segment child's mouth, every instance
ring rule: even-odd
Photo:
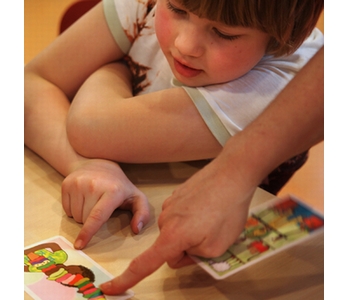
[[[177,72],[181,75],[185,77],[194,77],[198,75],[203,71],[201,70],[192,68],[185,65],[179,62],[178,60],[174,59],[174,66]]]

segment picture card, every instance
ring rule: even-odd
[[[103,294],[99,287],[100,284],[110,280],[114,277],[82,251],[74,249],[71,243],[62,236],[56,236],[51,238],[29,246],[24,248],[24,288],[27,293],[36,300],[68,300],[72,299],[76,300],[80,299],[103,300],[101,299],[114,300],[125,300],[131,298],[134,294],[130,289],[122,295],[114,296],[108,296]]]
[[[225,253],[219,257],[211,258],[207,258],[191,256],[194,261],[216,279],[224,279],[262,260],[290,247],[302,242],[315,235],[323,232],[324,226],[324,218],[322,214],[316,211],[295,197],[289,196],[282,199],[276,198],[251,210],[243,231],[235,243],[229,247]]]

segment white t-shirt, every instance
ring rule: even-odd
[[[103,0],[106,19],[111,32],[120,48],[126,53],[129,65],[134,76],[134,84],[133,88],[135,94],[143,94],[179,86],[186,90],[212,133],[222,145],[233,135],[245,127],[259,115],[297,73],[323,45],[324,41],[322,33],[316,28],[299,48],[291,55],[276,58],[267,54],[254,68],[243,76],[230,82],[226,83],[196,88],[184,86],[176,80],[160,47],[155,32],[154,25],[155,3],[151,0]]]

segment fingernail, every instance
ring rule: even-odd
[[[112,284],[110,283],[112,282],[107,282],[100,285],[101,290],[102,290],[106,291],[110,289]]]
[[[142,223],[144,222],[141,222],[137,225],[138,231],[139,234],[142,229],[144,224]]]
[[[77,240],[74,245],[75,248],[77,249],[81,249],[82,247],[82,240]]]

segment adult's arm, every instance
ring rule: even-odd
[[[212,257],[222,254],[235,240],[243,228],[253,193],[256,187],[270,171],[287,159],[309,148],[323,140],[323,120],[324,110],[323,106],[324,84],[324,49],[322,48],[286,87],[261,115],[244,130],[230,139],[218,157],[177,189],[163,204],[163,210],[159,218],[160,235],[152,246],[133,260],[127,269],[119,276],[101,286],[104,293],[109,294],[116,294],[121,293],[136,284],[141,280],[155,271],[166,262],[172,267],[181,267],[191,262],[187,254]]]

